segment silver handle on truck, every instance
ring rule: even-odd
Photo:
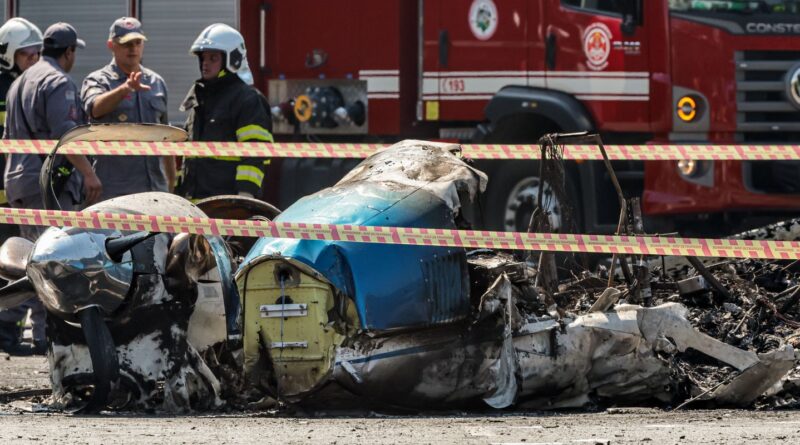
[[[264,71],[266,68],[266,15],[269,5],[263,2],[260,7],[259,16],[259,66],[260,70]]]

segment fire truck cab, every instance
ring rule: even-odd
[[[335,141],[392,141],[406,137],[484,142],[533,143],[546,132],[600,131],[607,143],[757,143],[794,142],[800,130],[800,0],[457,0],[375,1],[274,0],[243,5],[242,26],[251,47],[259,47],[260,83],[268,92],[279,138]],[[645,214],[672,223],[706,217],[737,227],[745,216],[797,211],[800,206],[800,165],[792,162],[716,162],[688,159],[677,162],[620,162],[616,167],[626,193],[642,196]],[[483,161],[479,167],[491,175],[483,207],[484,225],[490,229],[525,230],[540,187],[545,187],[546,207],[553,211],[557,226],[567,200],[580,222],[573,230],[607,231],[615,226],[618,210],[610,180],[599,162],[568,163],[567,196],[556,197],[548,183],[539,180],[537,163],[521,161]],[[284,162],[281,204],[336,179],[342,173],[327,162],[303,160]],[[250,14],[250,28],[244,11],[259,8],[260,15]],[[705,224],[719,231],[721,224]]]

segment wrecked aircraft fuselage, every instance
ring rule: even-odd
[[[170,411],[220,407],[221,382],[205,362],[207,354],[221,354],[240,347],[240,333],[238,323],[239,297],[232,280],[233,263],[225,243],[218,237],[181,234],[141,233],[51,226],[32,246],[24,269],[30,286],[48,310],[49,361],[54,401],[61,406],[77,408],[163,408]],[[153,192],[115,198],[87,208],[87,212],[207,217],[197,207],[182,198],[166,193]],[[25,240],[17,239],[12,244],[24,246]]]
[[[349,397],[375,403],[423,408],[461,406],[480,401],[498,409],[516,404],[536,408],[575,407],[602,400],[618,403],[675,402],[690,395],[670,364],[673,357],[691,349],[740,371],[738,378],[703,397],[726,404],[747,405],[787,374],[795,359],[790,345],[764,356],[732,347],[695,330],[686,318],[686,308],[676,303],[649,308],[609,304],[600,311],[577,316],[548,311],[543,296],[535,286],[535,272],[525,263],[488,251],[467,252],[459,248],[367,244],[332,241],[263,238],[257,242],[236,274],[243,310],[245,372],[248,383],[271,396],[292,402],[339,400]],[[406,140],[370,157],[334,186],[302,199],[284,211],[275,221],[452,229],[465,226],[462,209],[485,187],[486,177],[458,158],[458,146]],[[748,391],[733,391],[731,385],[748,386]]]
[[[276,239],[261,239],[254,246],[237,273],[240,290],[249,303],[244,312],[245,365],[254,380],[276,378],[275,387],[282,397],[294,398],[326,383],[340,360],[338,350],[351,340],[357,331],[388,332],[444,326],[467,319],[470,313],[469,287],[465,249]],[[446,150],[452,148],[428,143],[423,150],[415,141],[375,155],[355,169],[335,187],[302,199],[275,220],[313,223],[456,228],[454,217],[460,204],[459,194],[475,197],[486,181],[485,176],[465,164]],[[275,365],[277,374],[261,375]]]

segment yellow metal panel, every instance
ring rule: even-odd
[[[239,277],[238,284],[243,300],[245,373],[257,373],[265,371],[256,367],[265,365],[260,359],[261,343],[266,346],[273,364],[281,394],[288,397],[301,394],[312,389],[324,381],[332,370],[335,360],[335,349],[344,338],[335,331],[327,313],[334,308],[334,294],[330,285],[298,271],[299,281],[285,287],[283,293],[294,304],[307,304],[307,315],[300,316],[265,318],[260,311],[261,305],[275,305],[281,303],[281,288],[275,273],[276,267],[287,267],[288,263],[278,260],[268,260],[253,267],[247,274]],[[307,347],[273,347],[275,343],[289,343],[306,342]]]

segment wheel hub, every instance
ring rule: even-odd
[[[537,177],[527,177],[518,182],[511,190],[504,207],[504,231],[526,232],[532,215],[537,205],[540,187],[544,186],[543,195],[543,209],[548,213],[551,229],[556,230],[562,227],[562,209],[561,204],[555,192],[548,183],[542,181]]]

